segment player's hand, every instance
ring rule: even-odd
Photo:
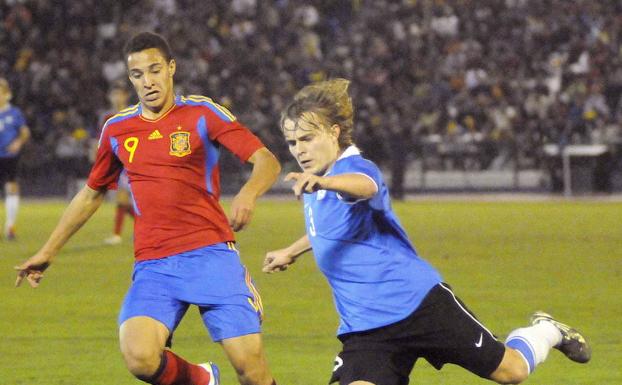
[[[255,206],[256,198],[250,194],[240,191],[233,199],[230,212],[229,223],[232,228],[235,232],[242,230],[250,223]]]
[[[50,258],[41,253],[37,253],[20,265],[15,267],[18,272],[15,284],[16,287],[20,286],[25,277],[31,287],[36,288],[39,284],[43,277],[43,273],[51,264]]]
[[[19,140],[14,140],[14,141],[10,143],[7,147],[7,152],[11,154],[18,154],[22,146],[22,142]]]
[[[312,193],[321,189],[322,187],[322,183],[324,178],[310,173],[306,173],[290,172],[285,176],[284,181],[296,181],[292,187],[295,195],[299,200],[302,193]]]
[[[265,257],[262,270],[265,273],[272,273],[286,270],[288,266],[295,262],[296,259],[285,249],[281,249],[268,252]]]

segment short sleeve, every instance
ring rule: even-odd
[[[372,180],[375,184],[377,189],[376,195],[368,200],[373,204],[377,200],[380,195],[381,187],[383,183],[382,175],[380,169],[372,162],[359,156],[351,156],[338,161],[330,174],[332,175],[349,174],[360,174],[365,176]],[[342,196],[342,199],[346,200],[348,202],[356,202],[354,201]]]
[[[104,127],[100,140],[96,157],[94,164],[89,175],[87,183],[89,187],[95,190],[108,190],[117,188],[117,182],[120,174],[123,169],[123,165],[115,154],[114,141],[116,139],[109,137],[106,127]]]
[[[246,127],[236,120],[227,120],[223,119],[215,113],[208,111],[207,127],[209,139],[217,142],[221,144],[239,158],[241,161],[246,162],[256,151],[264,146],[260,139],[256,136]]]

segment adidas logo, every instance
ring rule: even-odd
[[[163,138],[163,137],[159,131],[159,130],[156,129],[149,135],[148,140],[152,140],[159,139]]]

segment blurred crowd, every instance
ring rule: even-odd
[[[399,174],[406,162],[422,157],[427,167],[477,169],[538,168],[544,163],[543,145],[549,143],[565,144],[620,143],[622,114],[622,2],[615,0],[306,0],[214,0],[84,0],[78,1],[4,0],[0,4],[0,75],[8,78],[14,90],[14,102],[25,111],[34,138],[28,164],[44,164],[56,157],[84,157],[81,147],[98,131],[99,117],[107,108],[106,90],[113,82],[126,78],[122,46],[131,35],[144,29],[159,32],[168,38],[179,66],[176,78],[180,94],[204,94],[227,106],[285,160],[288,154],[277,125],[280,111],[297,89],[312,81],[336,76],[351,79],[356,111],[356,141],[369,157]]]

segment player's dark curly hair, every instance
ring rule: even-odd
[[[320,119],[324,119],[328,124],[327,129],[336,123],[340,128],[340,132],[338,140],[339,145],[342,149],[347,147],[353,143],[352,137],[354,112],[351,98],[348,93],[350,81],[342,78],[336,78],[308,85],[303,88],[295,95],[294,100],[282,111],[280,122],[281,129],[284,129],[284,122],[289,119],[295,122],[301,119],[308,120],[312,118],[305,113],[315,113]],[[318,126],[315,122],[308,121],[311,125]]]
[[[139,52],[147,49],[154,48],[159,50],[168,63],[172,59],[172,55],[170,47],[168,43],[164,37],[156,33],[150,32],[140,32],[132,37],[126,44],[124,48],[124,53],[126,58],[132,53]]]

